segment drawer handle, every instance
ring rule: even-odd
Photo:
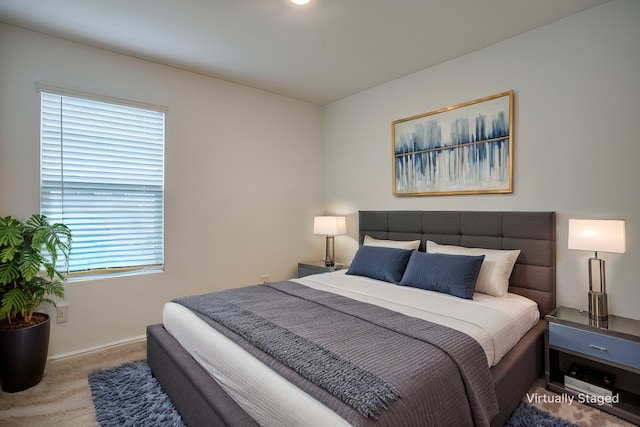
[[[589,346],[590,348],[604,352],[607,352],[607,349],[604,347],[599,346],[591,344],[589,344]]]

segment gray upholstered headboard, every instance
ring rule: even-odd
[[[453,211],[359,211],[359,237],[361,245],[365,235],[380,239],[403,240],[421,240],[420,250],[424,250],[427,240],[442,244],[499,249],[520,249],[521,253],[511,274],[509,291],[525,296],[537,302],[542,317],[555,307],[556,295],[556,271],[555,212],[507,212]]]

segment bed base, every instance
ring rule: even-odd
[[[545,324],[544,320],[540,320],[536,326],[530,330],[512,350],[504,356],[502,360],[495,366],[491,370],[500,412],[491,421],[491,427],[502,427],[521,400],[537,379],[542,376],[544,363],[544,338]]]
[[[215,381],[180,345],[164,328],[161,324],[147,326],[147,361],[155,377],[176,407],[189,427],[209,426],[250,427],[258,425]]]
[[[147,326],[147,361],[155,377],[173,402],[187,424],[191,427],[219,426],[240,427],[257,426],[256,422],[242,410],[218,384],[180,345],[164,328],[161,324]],[[531,329],[511,351],[503,357],[500,363],[491,369],[496,391],[500,412],[491,422],[492,427],[502,427],[526,392],[543,373],[543,351],[544,321],[541,320],[535,327]]]

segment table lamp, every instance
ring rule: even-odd
[[[346,234],[346,221],[344,216],[316,216],[314,219],[314,234],[326,235],[325,260],[325,266],[332,267],[335,265],[334,250],[334,236],[339,235]]]
[[[625,222],[621,220],[595,220],[569,219],[568,244],[569,249],[594,251],[594,256],[589,258],[588,262],[589,270],[589,282],[588,303],[590,320],[595,326],[607,327],[608,319],[608,305],[605,278],[605,262],[598,257],[598,252],[621,253],[626,252],[625,239]]]

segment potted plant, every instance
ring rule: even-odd
[[[24,390],[40,382],[44,372],[48,351],[50,324],[49,315],[35,312],[42,303],[53,303],[49,296],[64,298],[64,283],[68,269],[68,261],[71,244],[71,233],[68,227],[62,224],[50,224],[45,216],[34,214],[25,223],[11,216],[0,218],[0,385],[5,392],[15,392]],[[56,263],[64,259],[65,271],[59,270]]]

